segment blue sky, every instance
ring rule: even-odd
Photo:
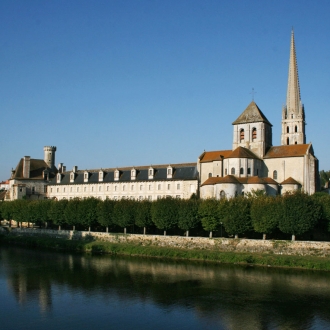
[[[294,26],[302,101],[305,105],[307,142],[312,142],[316,155],[320,161],[320,169],[330,170],[328,114],[330,109],[330,34],[330,1],[299,1],[173,0],[71,1],[1,0],[0,5],[0,57],[1,61],[0,84],[0,99],[2,138],[0,144],[0,181],[9,178],[11,168],[16,166],[21,157],[43,158],[43,145],[57,145],[56,164],[63,162],[69,170],[75,165],[82,169],[194,162],[204,150],[232,149],[232,123],[252,100],[251,90],[255,89],[255,101],[273,125],[273,145],[280,145],[282,107],[285,102],[286,94],[291,30]]]

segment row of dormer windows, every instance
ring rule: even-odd
[[[173,168],[170,166],[168,166],[167,171],[167,179],[171,179],[173,175]],[[152,179],[154,178],[155,170],[154,168],[149,168],[148,173],[148,179]],[[74,182],[77,175],[76,171],[74,169],[70,174],[70,183]],[[119,181],[120,176],[120,172],[118,169],[114,171],[114,179],[115,181]],[[137,170],[133,168],[131,171],[131,180],[135,180],[137,176]],[[84,175],[84,182],[88,182],[91,173],[85,170]],[[101,170],[99,173],[98,177],[98,181],[101,182],[103,181],[105,172]],[[62,179],[62,174],[58,172],[57,177],[57,183],[60,183]]]

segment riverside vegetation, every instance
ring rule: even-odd
[[[56,226],[60,229],[64,227],[74,229],[92,230],[115,231],[121,228],[126,234],[126,229],[135,226],[142,229],[144,234],[158,229],[163,231],[165,236],[167,231],[180,231],[188,236],[189,231],[200,228],[209,232],[209,238],[215,232],[225,229],[220,235],[253,237],[257,236],[265,238],[272,235],[290,234],[294,240],[295,236],[311,233],[316,229],[322,232],[330,231],[330,196],[325,194],[317,194],[310,196],[300,192],[274,197],[267,196],[260,192],[256,192],[247,196],[230,199],[217,200],[211,199],[203,200],[193,197],[189,200],[183,200],[167,198],[151,202],[146,200],[138,201],[124,199],[119,201],[107,200],[103,201],[95,198],[64,200],[46,200],[34,201],[22,200],[0,203],[0,219],[13,219],[20,223],[29,222],[50,228]],[[17,244],[34,247],[80,252],[103,253],[198,260],[228,263],[238,263],[258,265],[296,267],[313,269],[330,270],[330,262],[327,258],[229,252],[220,252],[213,250],[189,250],[166,247],[146,246],[123,243],[116,243],[82,240],[71,240],[46,237],[34,237],[11,235],[1,235],[1,242],[9,244]]]

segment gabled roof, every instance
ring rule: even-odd
[[[220,150],[218,151],[213,151],[203,152],[199,157],[199,159],[201,163],[205,162],[218,161],[222,159],[223,158],[227,158],[232,152],[232,150]]]
[[[274,146],[269,149],[264,157],[265,158],[274,158],[293,157],[301,157],[308,154],[309,153],[313,155],[314,155],[314,152],[311,144],[299,144],[295,145]]]
[[[226,158],[246,158],[259,159],[252,151],[246,148],[242,147],[237,147],[236,149],[229,154]]]
[[[52,178],[54,177],[56,173],[50,170],[44,160],[40,159],[30,159],[30,174],[29,178],[24,178],[23,173],[23,164],[24,160],[25,159],[21,158],[16,168],[11,177],[11,179],[25,179],[29,180],[33,179],[37,180],[42,179],[43,181],[43,171],[48,168],[49,172],[49,177]]]
[[[290,184],[295,184],[300,185],[300,183],[296,181],[296,180],[291,177],[288,178],[281,183],[281,185]]]
[[[269,124],[271,127],[272,125],[265,116],[254,101],[252,101],[239,117],[232,123],[233,125],[249,123],[258,122],[263,122]]]

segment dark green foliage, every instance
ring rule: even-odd
[[[115,203],[113,211],[113,222],[117,225],[123,228],[125,228],[129,226],[134,224],[135,220],[135,206],[136,202],[132,200],[125,199],[121,199]]]
[[[1,205],[1,214],[2,218],[9,221],[10,220],[13,218],[13,202],[9,202],[10,201],[6,202],[2,202]]]
[[[153,202],[151,209],[152,220],[158,229],[162,229],[165,231],[174,227],[177,225],[178,213],[178,208],[179,200],[172,198],[162,198]]]
[[[85,226],[88,226],[89,228],[97,223],[97,205],[99,202],[99,200],[93,197],[90,197],[79,201],[78,207],[78,211],[79,223]]]
[[[67,224],[70,225],[75,226],[80,224],[81,223],[80,219],[79,210],[80,199],[76,198],[75,199],[69,200],[65,209],[64,212],[65,219]]]
[[[21,199],[23,200],[16,200],[9,203],[12,203],[12,218],[18,222],[26,222],[30,221],[30,219],[29,204],[31,202]]]
[[[30,202],[29,201],[28,210],[28,215],[29,221],[40,225],[45,223],[49,220],[48,213],[50,209],[52,201],[48,200],[35,200]]]
[[[113,223],[113,214],[114,206],[116,202],[112,200],[108,199],[107,199],[103,201],[99,201],[96,208],[97,208],[97,216],[98,222],[101,226],[108,227],[112,225]]]
[[[139,227],[147,227],[152,225],[153,224],[151,214],[151,208],[152,202],[151,202],[147,200],[142,200],[144,201],[137,202],[135,206],[135,224]]]
[[[269,234],[273,232],[278,226],[281,215],[281,198],[279,197],[262,196],[252,200],[251,211],[251,218],[253,227],[256,232],[264,234]]]
[[[220,224],[219,205],[219,201],[218,201],[214,199],[206,199],[201,202],[198,209],[198,214],[200,218],[202,225],[203,229],[210,232],[216,231],[219,228]]]
[[[252,230],[252,224],[250,214],[250,209],[252,198],[247,198],[240,196],[240,197],[229,199],[231,200],[222,200],[220,210],[220,214],[224,224],[225,229],[228,234],[237,235],[246,233]]]
[[[66,223],[65,213],[65,209],[68,203],[69,202],[65,199],[63,199],[59,201],[51,201],[51,203],[50,207],[48,211],[48,216],[51,221],[55,224],[59,226],[60,226]]]
[[[323,187],[325,186],[328,181],[329,183],[330,175],[330,171],[326,171],[322,170],[319,172],[320,176],[321,186]]]
[[[188,200],[180,200],[179,202],[178,217],[178,227],[186,231],[196,227],[200,221],[199,214],[198,212],[200,203],[198,199],[194,198],[192,198]]]
[[[284,233],[295,235],[300,235],[304,233],[313,228],[317,221],[321,218],[322,214],[321,206],[310,196],[304,193],[300,192],[296,192],[291,194],[287,194],[282,197],[282,214],[280,218],[279,225],[279,229]]]

